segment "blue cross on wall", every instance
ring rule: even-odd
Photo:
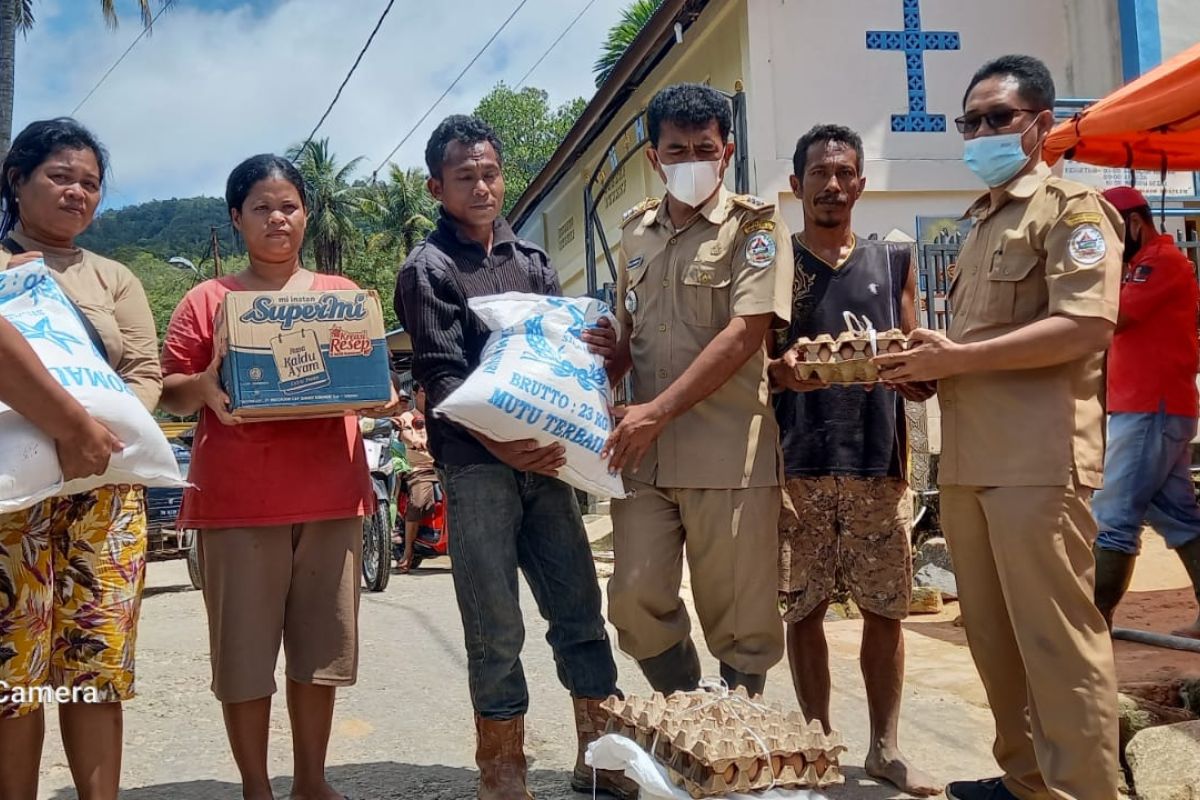
[[[866,36],[867,50],[879,50],[900,51],[905,54],[908,89],[908,113],[891,115],[891,128],[892,132],[943,132],[947,130],[945,115],[927,113],[924,52],[932,50],[943,51],[962,49],[959,32],[924,31],[921,26],[920,13],[920,0],[903,0],[904,31],[867,31]]]

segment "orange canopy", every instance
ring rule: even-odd
[[[1200,45],[1195,45],[1056,126],[1048,136],[1043,151],[1045,160],[1052,165],[1064,155],[1074,161],[1101,166],[1156,170],[1200,170]]]

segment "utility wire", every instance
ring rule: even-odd
[[[147,25],[143,26],[142,30],[120,57],[114,62],[95,85],[71,112],[71,116],[75,115],[100,87],[111,74],[123,61],[140,41],[149,33],[154,24],[165,11],[174,4],[175,0],[166,0]]]
[[[528,0],[521,0],[508,17],[492,35],[454,80],[393,149],[372,172],[372,181],[376,181],[378,173],[410,138],[448,95],[476,62],[480,59],[490,46],[506,28],[512,20],[528,2]]]
[[[372,31],[347,74],[339,87],[324,113],[301,147],[298,152],[303,152],[327,118],[340,98],[341,94],[356,70],[376,36],[394,4],[396,0],[389,0]]]
[[[516,87],[516,91],[520,91],[524,86],[526,81],[566,36],[593,5],[595,4],[596,0],[589,0],[582,10],[573,19],[547,49],[530,68],[520,80]]]

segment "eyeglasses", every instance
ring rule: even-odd
[[[1023,112],[1036,114],[1041,112],[1035,109],[1021,108],[996,109],[982,114],[967,114],[954,120],[957,130],[963,134],[975,134],[979,129],[982,121],[986,121],[991,130],[1000,130],[1011,125],[1016,115]]]

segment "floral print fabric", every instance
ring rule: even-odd
[[[31,508],[0,517],[0,690],[0,719],[19,716],[37,708],[37,702],[18,704],[9,698],[27,688],[45,686],[88,689],[87,696],[102,702],[119,702],[134,696],[134,650],[146,562],[147,524],[144,491],[141,487],[108,486],[83,494],[49,499]]]

